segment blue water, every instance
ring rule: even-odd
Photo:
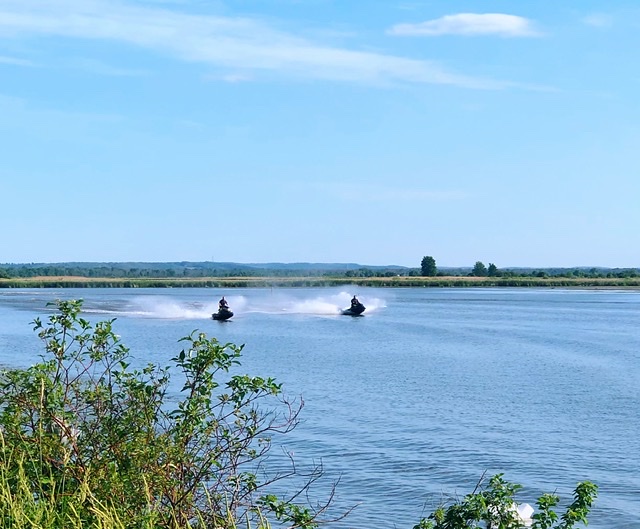
[[[321,461],[326,475],[314,488],[314,497],[323,498],[338,478],[333,516],[346,507],[358,505],[346,519],[330,526],[344,528],[410,528],[445,497],[470,493],[483,473],[504,473],[506,479],[526,485],[519,499],[532,504],[542,492],[557,492],[566,505],[577,482],[588,478],[599,486],[599,497],[590,518],[590,529],[627,529],[640,528],[640,292],[544,289],[358,289],[164,289],[0,290],[0,365],[28,366],[43,352],[28,322],[49,315],[46,303],[57,298],[84,298],[88,317],[95,319],[117,318],[114,328],[139,361],[166,365],[183,347],[176,341],[197,328],[224,342],[245,344],[241,370],[253,375],[272,376],[284,384],[285,393],[305,399],[301,425],[279,442],[304,470]],[[225,324],[209,319],[223,293],[237,316]],[[364,317],[354,318],[337,315],[355,292],[367,307]],[[272,448],[274,465],[278,464],[279,445]]]

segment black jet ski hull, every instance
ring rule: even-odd
[[[227,309],[221,309],[216,313],[212,314],[212,319],[214,320],[221,321],[225,321],[232,317],[234,314],[233,312]]]
[[[341,314],[343,315],[354,316],[361,316],[362,314],[365,310],[366,309],[364,305],[360,303],[357,304],[347,309],[344,309]]]

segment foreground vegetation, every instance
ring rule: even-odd
[[[275,379],[232,374],[240,364],[242,346],[223,344],[196,331],[181,340],[185,346],[173,359],[171,368],[152,365],[132,369],[132,358],[113,330],[114,319],[93,324],[81,317],[81,301],[57,301],[57,311],[44,323],[37,319],[32,323],[46,349],[41,361],[28,369],[0,371],[0,520],[3,528],[58,529],[98,528],[103,529],[222,529],[282,527],[312,529],[332,521],[323,517],[331,503],[331,496],[321,504],[300,503],[314,482],[322,476],[322,468],[313,468],[296,491],[285,497],[273,493],[276,483],[299,475],[292,459],[290,472],[270,474],[265,462],[274,435],[285,434],[296,426],[303,402],[287,399]],[[416,524],[415,529],[521,528],[525,524],[516,509],[516,495],[520,488],[497,475],[463,498],[442,506]],[[586,523],[598,487],[585,481],[576,487],[574,500],[560,517],[553,511],[560,499],[552,493],[541,496],[531,522],[534,529],[572,529],[576,523]],[[179,397],[172,393],[171,375],[179,377]]]

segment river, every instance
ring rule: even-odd
[[[322,461],[326,476],[318,485],[321,496],[337,478],[336,509],[358,505],[346,519],[331,526],[351,529],[410,528],[447,496],[471,492],[482,474],[504,473],[505,479],[525,485],[519,499],[532,504],[542,492],[557,492],[566,506],[578,481],[589,479],[599,485],[599,495],[589,520],[591,529],[627,529],[640,528],[640,291],[522,289],[340,288],[281,289],[28,289],[0,290],[0,365],[29,366],[43,351],[28,322],[51,313],[47,303],[56,299],[83,298],[87,317],[98,320],[116,318],[115,329],[137,360],[165,365],[183,348],[178,339],[198,329],[225,342],[245,344],[241,369],[252,375],[273,376],[284,385],[285,393],[305,399],[301,425],[282,442],[302,466]],[[226,324],[210,320],[223,293],[236,315]],[[355,293],[367,307],[363,318],[338,315]]]

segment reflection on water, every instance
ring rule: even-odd
[[[177,340],[198,328],[225,342],[245,344],[242,369],[251,374],[275,376],[290,394],[304,397],[303,424],[283,441],[302,466],[322,461],[328,477],[316,492],[320,496],[329,489],[331,478],[339,479],[337,506],[361,505],[337,527],[363,529],[373,527],[413,527],[425,510],[430,511],[445,494],[471,492],[482,472],[504,472],[507,479],[525,484],[522,500],[533,504],[539,493],[556,491],[567,502],[577,482],[586,478],[598,483],[601,491],[588,527],[598,529],[627,529],[640,527],[640,444],[638,440],[640,399],[640,293],[632,291],[591,291],[540,289],[365,289],[313,289],[105,289],[0,291],[0,364],[28,366],[42,351],[28,323],[36,317],[45,317],[52,308],[45,305],[56,298],[84,298],[87,318],[97,320],[116,317],[115,330],[139,361],[165,365],[183,347]],[[367,308],[364,318],[352,318],[338,315],[355,292]],[[223,293],[236,315],[229,323],[210,320]],[[272,465],[281,463],[275,448]]]

